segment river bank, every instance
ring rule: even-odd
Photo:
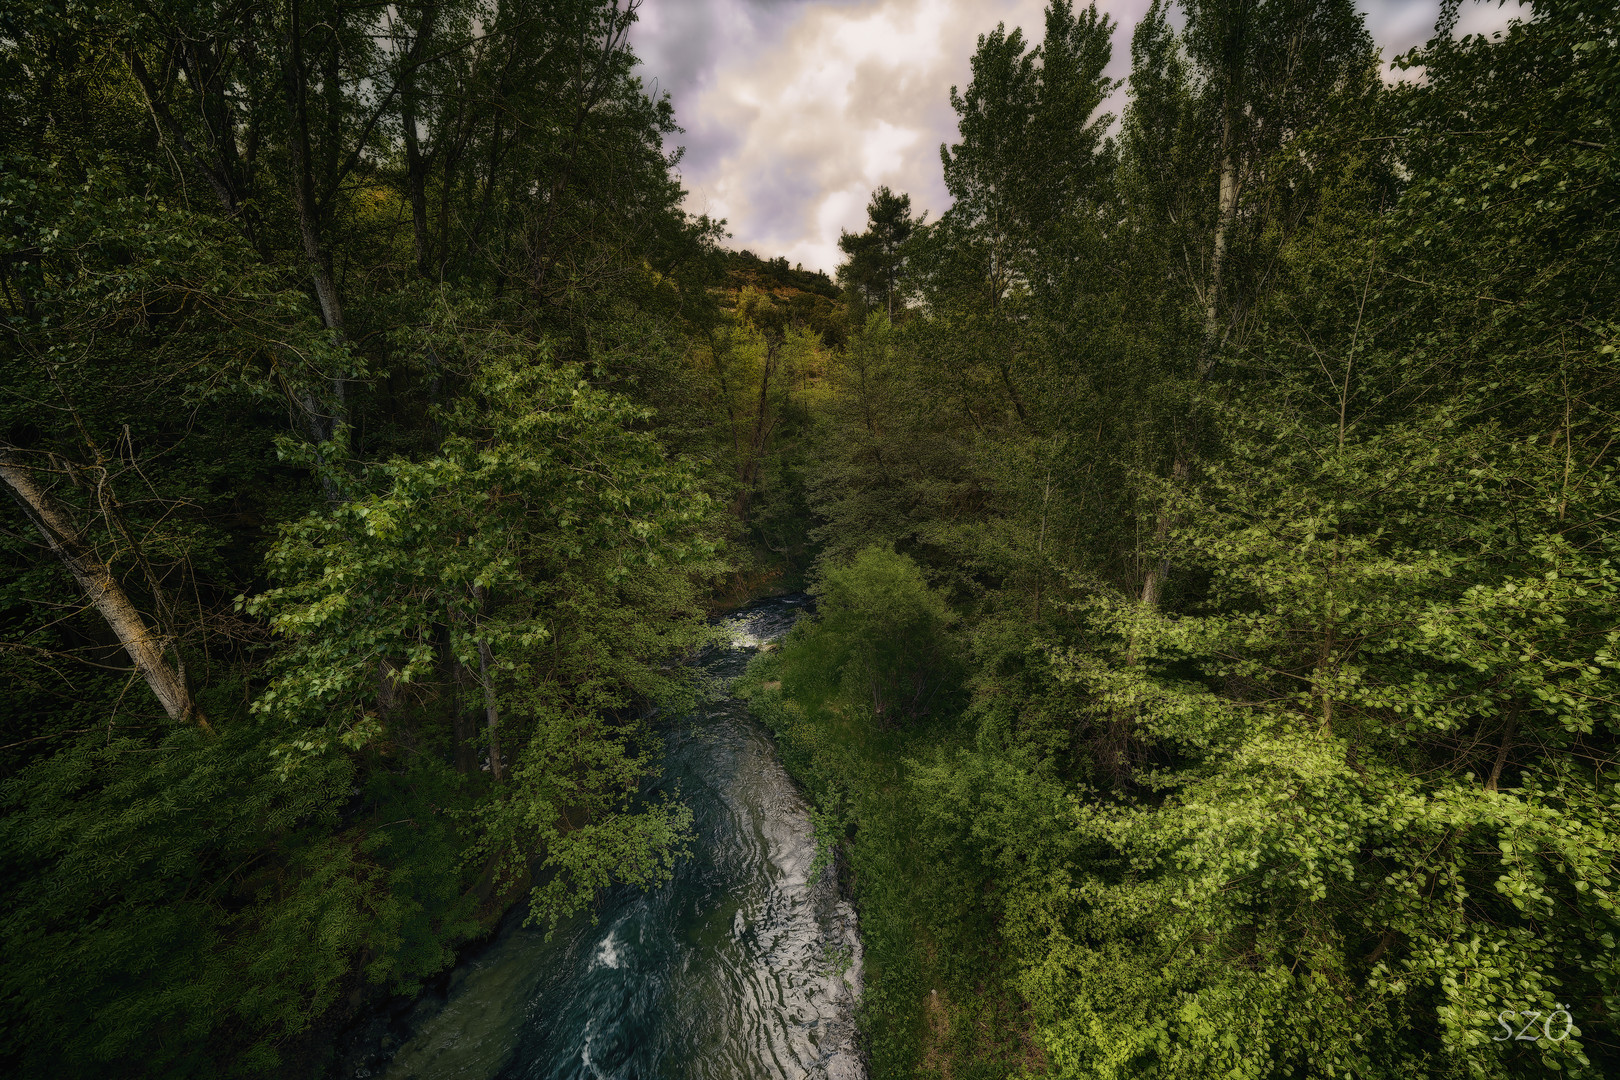
[[[780,654],[772,651],[755,659],[735,689],[773,736],[781,761],[811,803],[824,861],[834,868],[859,917],[865,979],[860,1011],[862,1042],[872,1076],[1006,1077],[1042,1063],[1029,1037],[1029,1026],[993,903],[961,865],[929,811],[927,790],[916,782],[915,769],[947,758],[972,744],[972,727],[951,714],[903,726],[881,726],[824,702],[783,693]]]
[[[454,945],[455,961],[413,994],[390,993],[387,987],[367,982],[355,972],[350,985],[329,1011],[280,1052],[290,1073],[318,1080],[346,1080],[351,1077],[381,1075],[397,1050],[442,1007],[459,985],[457,975],[508,938],[526,917],[529,882],[525,881],[482,903],[481,932]],[[712,622],[718,624],[761,602],[799,595],[803,573],[791,567],[765,566],[731,575],[713,589],[703,607]]]
[[[849,1080],[866,1074],[856,1050],[853,1008],[861,983],[861,953],[853,907],[839,895],[832,875],[811,874],[815,853],[808,807],[776,757],[772,741],[741,703],[720,690],[698,711],[659,723],[666,745],[664,774],[647,795],[674,794],[693,807],[696,836],[669,885],[650,891],[610,889],[593,914],[565,922],[550,938],[512,911],[492,938],[474,949],[424,994],[408,1003],[393,1001],[356,1028],[334,1074],[400,1077],[707,1076],[819,1076]],[[740,676],[750,657],[785,631],[806,601],[801,595],[755,603],[722,622],[732,638],[694,661],[718,685]]]

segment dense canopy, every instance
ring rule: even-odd
[[[0,1068],[16,1076],[330,1076],[344,1025],[438,976],[517,904],[545,925],[580,916],[612,885],[658,888],[695,841],[680,795],[652,795],[662,747],[655,717],[707,693],[686,661],[713,638],[707,617],[754,596],[808,588],[818,606],[740,685],[813,803],[821,860],[858,906],[867,965],[861,1029],[873,1077],[1591,1077],[1620,1073],[1620,472],[1620,8],[1611,0],[1537,0],[1497,37],[1458,37],[1452,1],[1425,49],[1380,58],[1350,0],[1155,0],[1136,26],[1052,0],[1041,28],[984,27],[966,85],[948,90],[960,135],[938,152],[952,206],[934,220],[880,186],[834,277],[724,248],[724,224],[683,210],[675,106],[638,77],[625,0],[66,2],[0,10],[0,781]],[[1123,85],[1104,74],[1129,49]]]

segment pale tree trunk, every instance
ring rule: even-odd
[[[1220,325],[1220,304],[1229,235],[1236,216],[1239,189],[1233,144],[1231,110],[1229,106],[1222,128],[1222,137],[1218,215],[1213,241],[1208,283],[1206,294],[1204,336],[1197,366],[1197,378],[1202,381],[1212,368]]]
[[[308,88],[302,41],[301,2],[295,0],[290,6],[287,67],[285,79],[292,126],[288,143],[292,161],[291,193],[297,218],[300,239],[309,268],[325,326],[341,335],[344,327],[344,317],[329,258],[320,240],[320,209],[314,183],[307,102]]]
[[[1157,610],[1161,599],[1163,587],[1169,571],[1169,559],[1162,556],[1150,566],[1144,579],[1141,600],[1142,605],[1151,610]],[[1173,520],[1169,507],[1165,507],[1159,514],[1155,525],[1154,538],[1155,548],[1167,543]],[[1178,486],[1184,482],[1189,472],[1189,463],[1185,455],[1178,448],[1173,462],[1171,476],[1172,484]]]
[[[493,657],[489,644],[483,640],[479,641],[480,674],[485,702],[492,779],[498,782],[502,779],[503,769],[498,736],[499,720],[498,704],[493,683]]]
[[[302,43],[301,0],[291,2],[285,89],[293,121],[288,144],[292,161],[291,193],[298,224],[299,236],[325,326],[340,338],[344,337],[344,315],[330,256],[321,241],[320,229],[322,209],[314,184],[307,103],[308,83]],[[326,419],[317,413],[312,394],[303,395],[312,433],[317,443],[330,439],[345,415],[346,383],[340,373],[332,378],[335,416]],[[329,480],[322,478],[328,501],[336,501],[337,493]]]
[[[377,662],[378,710],[380,719],[387,720],[393,711],[398,697],[398,670],[390,660],[382,659]]]
[[[455,653],[452,626],[445,625],[434,630],[450,689],[450,702],[452,747],[456,771],[463,776],[471,775],[476,766],[471,741],[475,732],[463,703],[463,686],[469,674]]]
[[[111,627],[139,672],[172,720],[195,723],[205,731],[212,730],[192,699],[181,668],[171,667],[164,656],[164,634],[150,629],[108,568],[78,534],[67,513],[34,479],[31,471],[11,451],[0,451],[0,474],[27,515],[40,532],[53,552],[61,559],[92,604]]]
[[[1498,785],[1504,768],[1508,760],[1516,727],[1517,707],[1515,706],[1509,710],[1500,745],[1492,768],[1485,785],[1485,790],[1495,792],[1499,790]]]
[[[1195,368],[1195,381],[1202,383],[1212,371],[1220,329],[1220,305],[1229,237],[1237,212],[1239,191],[1232,119],[1232,107],[1229,102],[1223,122],[1219,179],[1218,214],[1213,238],[1209,274],[1205,292],[1205,311],[1204,332]],[[1149,568],[1143,583],[1141,603],[1151,611],[1158,608],[1169,569],[1168,560],[1161,558]],[[1178,444],[1172,464],[1172,481],[1176,486],[1184,482],[1190,471],[1190,462],[1184,448]],[[1166,542],[1173,523],[1169,508],[1164,508],[1157,517],[1154,532],[1155,546]]]
[[[320,229],[321,210],[313,179],[307,103],[308,88],[302,43],[301,0],[291,2],[285,89],[293,121],[288,142],[292,160],[291,194],[297,218],[300,241],[307,261],[324,325],[340,339],[344,336],[344,316],[330,257],[321,242]],[[325,467],[325,454],[318,445],[333,439],[346,417],[346,383],[340,372],[332,377],[334,415],[325,416],[314,394],[306,389],[300,395],[312,440],[316,445],[317,475],[328,503],[339,503],[343,495]]]
[[[494,662],[491,648],[486,638],[481,637],[478,642],[479,654],[479,675],[485,703],[492,780],[501,781],[503,770],[499,744],[499,712],[497,698],[493,682]],[[484,587],[474,584],[473,591],[481,606],[486,597]]]

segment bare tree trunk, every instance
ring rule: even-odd
[[[233,178],[218,161],[203,154],[175,119],[160,95],[136,47],[130,44],[125,46],[123,55],[127,65],[155,122],[160,135],[173,138],[207,179],[227,217],[234,219],[240,210],[240,203]]]
[[[481,640],[479,644],[480,666],[480,677],[484,694],[492,778],[498,782],[502,779],[503,769],[499,743],[499,709],[493,682],[493,658],[489,643]]]
[[[1220,323],[1219,308],[1228,243],[1238,204],[1238,185],[1233,140],[1232,110],[1230,104],[1223,119],[1218,214],[1213,241],[1209,278],[1206,294],[1204,336],[1197,364],[1197,377],[1200,381],[1206,378],[1213,364]]]
[[[476,763],[472,749],[471,741],[474,731],[464,707],[462,691],[467,674],[464,666],[454,652],[451,628],[447,625],[438,628],[442,662],[447,667],[450,686],[450,695],[452,750],[454,765],[458,774],[465,776],[473,773]]]
[[[487,638],[480,637],[478,642],[479,654],[479,673],[485,705],[492,779],[498,782],[502,779],[502,763],[499,745],[499,708],[493,681],[494,659]],[[486,598],[484,587],[475,584],[472,591],[481,604]]]
[[[329,256],[320,241],[318,222],[319,209],[315,206],[313,193],[308,191],[303,183],[295,183],[295,198],[301,242],[308,264],[324,325],[341,336],[344,332],[344,314]],[[335,380],[339,402],[344,397],[341,381]]]
[[[739,492],[732,509],[739,519],[746,521],[755,482],[775,421],[769,414],[769,388],[781,343],[767,343],[766,358],[762,371],[756,415],[749,441],[749,457],[741,463]]]
[[[1169,559],[1162,555],[1148,570],[1144,580],[1141,598],[1142,606],[1155,611],[1160,603],[1163,586],[1169,572]],[[1167,542],[1174,519],[1168,506],[1158,514],[1154,532],[1154,543],[1157,548]],[[1189,472],[1189,463],[1185,455],[1178,449],[1173,462],[1171,477],[1174,486],[1184,482]]]
[[[297,216],[300,239],[309,268],[325,326],[341,334],[344,326],[343,311],[328,257],[320,241],[319,228],[320,211],[314,187],[308,112],[308,75],[304,61],[300,0],[290,3],[290,17],[287,66],[285,78],[292,128],[288,142],[292,160],[291,194]]]
[[[292,128],[288,141],[293,167],[291,193],[298,222],[299,235],[321,311],[323,324],[340,338],[345,335],[344,315],[329,253],[321,242],[320,228],[322,208],[315,190],[307,105],[308,81],[304,58],[300,12],[302,0],[293,0],[290,7],[289,51],[286,74],[286,90],[292,115]],[[326,438],[330,438],[345,415],[346,382],[340,373],[331,379],[336,415],[324,426]]]
[[[119,639],[134,664],[172,720],[195,723],[205,731],[212,730],[192,699],[181,668],[171,667],[163,656],[165,635],[148,627],[114,576],[74,528],[65,509],[35,482],[31,472],[11,451],[0,451],[0,474],[23,509]]]
[[[377,662],[378,696],[378,711],[380,718],[386,720],[394,710],[398,694],[397,669],[389,659],[382,659]]]
[[[1497,755],[1485,786],[1485,790],[1495,792],[1499,790],[1498,785],[1504,768],[1507,763],[1516,727],[1517,707],[1510,709]]]
[[[417,272],[427,278],[430,258],[428,235],[425,181],[428,164],[422,156],[419,142],[415,109],[414,87],[400,94],[400,113],[404,137],[408,191],[412,214],[414,253]]]
[[[427,278],[431,255],[428,234],[425,182],[432,161],[422,154],[417,126],[417,92],[415,60],[434,35],[436,8],[430,4],[424,11],[398,81],[400,103],[399,108],[406,160],[408,193],[412,212],[414,252],[418,273]]]
[[[284,81],[292,121],[288,141],[292,162],[291,194],[297,218],[300,241],[307,260],[324,325],[340,338],[344,335],[343,311],[329,256],[322,245],[320,235],[321,210],[314,184],[307,103],[308,83],[303,51],[302,0],[291,0],[288,51]],[[346,384],[340,372],[332,378],[334,414],[330,417],[321,416],[314,395],[305,390],[302,397],[313,439],[318,444],[332,439],[345,416]],[[328,502],[336,503],[342,496],[323,469],[320,480]]]
[[[1220,305],[1225,264],[1231,229],[1235,221],[1239,194],[1232,119],[1233,105],[1228,101],[1222,128],[1218,214],[1214,235],[1208,282],[1205,293],[1205,312],[1204,333],[1195,367],[1195,380],[1202,383],[1212,370],[1220,327]],[[1169,570],[1168,560],[1162,558],[1150,567],[1144,580],[1141,601],[1145,607],[1156,610],[1160,603],[1163,586]],[[1172,468],[1172,482],[1178,485],[1185,480],[1190,470],[1190,463],[1183,449],[1177,446]],[[1154,532],[1155,545],[1166,542],[1173,523],[1168,507],[1158,515]]]

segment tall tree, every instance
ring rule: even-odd
[[[915,228],[924,222],[912,219],[910,194],[893,192],[886,186],[881,186],[873,192],[867,208],[868,228],[861,234],[841,233],[838,246],[848,259],[839,269],[839,279],[846,287],[854,289],[867,305],[881,305],[892,322],[897,300],[904,305],[905,246]]]
[[[717,571],[709,511],[736,492],[726,461],[711,452],[688,348],[719,323],[717,224],[682,213],[671,102],[644,89],[626,35],[636,9],[622,0],[444,0],[381,6],[331,0],[49,5],[0,13],[0,475],[10,493],[0,534],[0,879],[0,933],[16,962],[0,978],[0,1068],[21,1075],[207,1075],[294,1072],[319,1026],[340,1024],[373,993],[411,993],[512,902],[535,856],[563,871],[540,900],[558,914],[626,875],[655,880],[682,846],[682,809],[674,803],[641,814],[637,784],[656,765],[657,735],[630,721],[650,699],[684,700],[673,656],[703,635],[694,592]],[[369,527],[393,512],[413,520],[424,543],[406,551]],[[798,370],[777,353],[764,438]],[[276,596],[258,607],[273,543]]]
[[[1187,395],[1208,379],[1225,348],[1239,344],[1273,275],[1277,245],[1306,221],[1332,168],[1330,143],[1305,140],[1332,118],[1358,115],[1348,105],[1371,92],[1375,79],[1372,44],[1353,5],[1337,0],[1223,0],[1186,5],[1186,30],[1178,37],[1169,27],[1167,5],[1155,2],[1138,28],[1133,46],[1133,102],[1125,120],[1125,171],[1134,183],[1122,191],[1142,233],[1141,256],[1162,261],[1143,268],[1150,287],[1141,299],[1183,307],[1182,328],[1161,338],[1162,357],[1144,371],[1143,395],[1170,403],[1161,468],[1173,490],[1187,479],[1200,435],[1188,420]],[[1144,559],[1140,596],[1148,608],[1159,606],[1169,568],[1161,550]],[[1172,520],[1168,508],[1155,514],[1149,548],[1163,548]]]

